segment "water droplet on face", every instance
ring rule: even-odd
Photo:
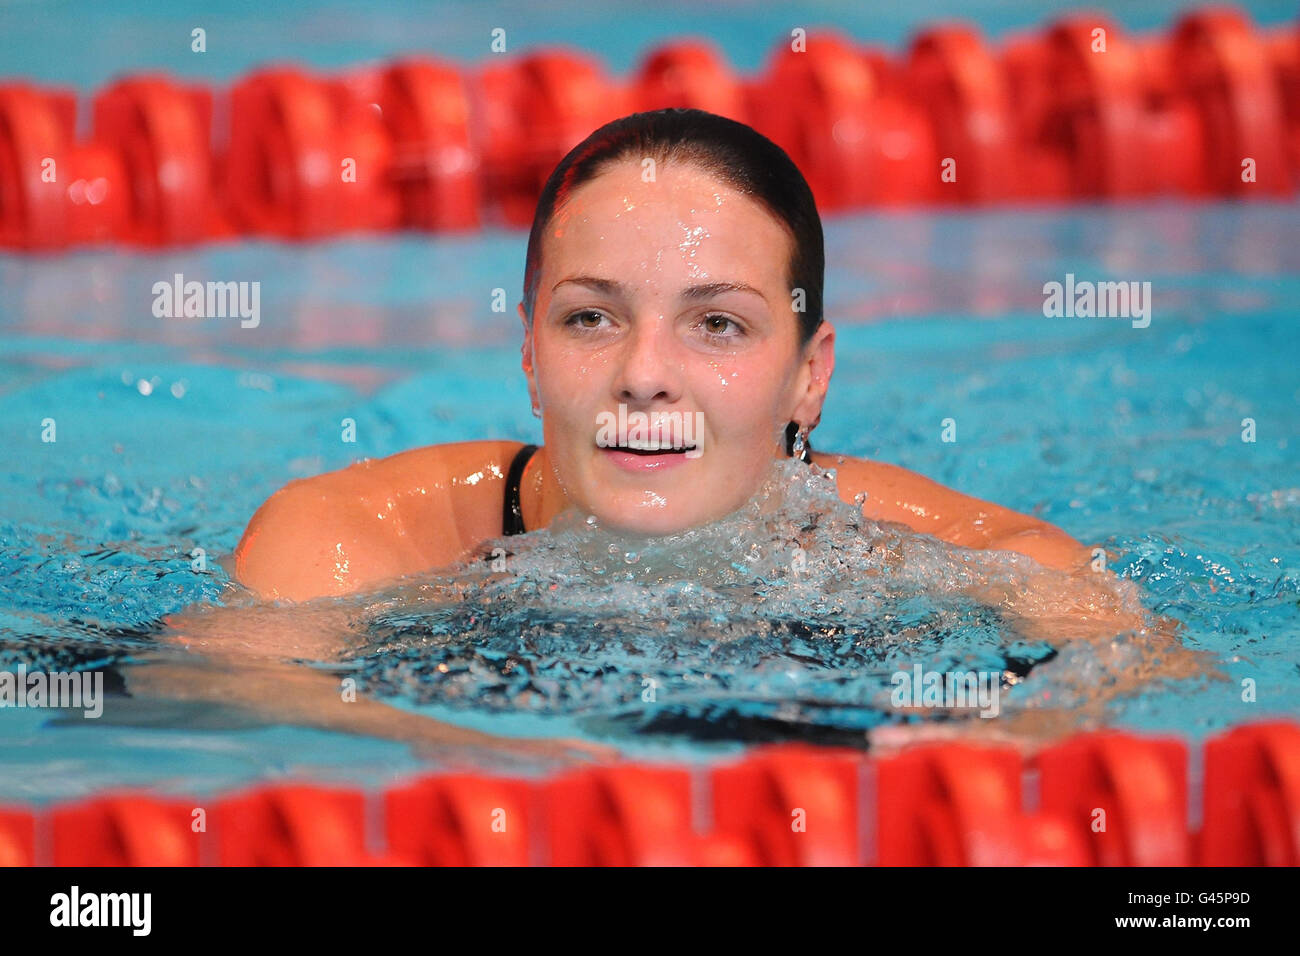
[[[591,528],[595,528],[598,527],[598,518],[594,515],[588,515],[585,521],[586,525]]]

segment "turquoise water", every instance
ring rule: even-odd
[[[1197,738],[1243,721],[1300,713],[1300,397],[1294,305],[1300,298],[1300,218],[1294,205],[1169,205],[844,217],[827,223],[827,314],[838,327],[838,366],[815,447],[899,463],[963,491],[1038,515],[1107,550],[1111,568],[1137,584],[1143,604],[1184,623],[1179,641],[1225,678],[1140,681],[1136,693],[1109,693],[1148,660],[1133,643],[1066,648],[1020,639],[989,609],[922,591],[874,604],[874,592],[827,599],[739,558],[704,594],[681,585],[596,581],[581,550],[533,551],[514,591],[481,581],[449,606],[434,580],[343,604],[358,642],[334,670],[407,709],[500,734],[577,736],[613,742],[627,753],[700,760],[758,740],[809,739],[842,744],[903,718],[879,701],[895,668],[977,666],[1000,674],[1009,712],[1101,704],[1104,723]],[[285,481],[429,443],[485,438],[540,439],[518,366],[518,320],[489,308],[493,288],[518,295],[526,237],[488,232],[473,237],[353,239],[306,246],[248,243],[160,253],[100,250],[50,257],[0,256],[0,665],[106,670],[112,695],[100,720],[0,707],[0,799],[52,800],[130,784],[201,793],[250,781],[306,777],[380,785],[431,765],[402,743],[266,723],[234,706],[120,695],[159,645],[162,617],[205,603],[240,603],[223,566],[254,509]],[[625,75],[654,44],[685,34],[710,38],[738,71],[755,72],[791,26],[831,25],[858,40],[899,50],[918,27],[952,15],[977,22],[991,39],[1044,24],[1056,4],[1012,2],[655,5],[291,2],[209,1],[147,9],[134,4],[13,3],[0,6],[0,74],[90,92],[123,73],[155,70],[220,85],[272,60],[330,71],[406,53],[434,54],[464,66],[483,62],[493,27],[505,27],[513,54],[557,45],[597,51],[610,72]],[[1155,309],[1149,329],[1120,320],[1043,318],[1042,285],[1066,277],[1151,281]],[[151,287],[179,272],[189,279],[260,281],[262,321],[155,319]],[[1095,2],[1131,31],[1168,27],[1185,2]],[[1242,4],[1264,26],[1295,21],[1293,3]],[[208,30],[208,53],[189,51],[194,26]],[[357,444],[339,442],[341,419],[356,420]],[[921,635],[907,644],[891,640],[902,621]],[[554,599],[543,567],[568,576]],[[957,442],[939,440],[945,418],[956,421]],[[44,419],[57,422],[57,442],[41,442]],[[651,707],[641,697],[647,677],[661,692]],[[1256,421],[1256,441],[1241,441],[1243,418]],[[1243,702],[1241,681],[1254,681],[1255,702]]]
[[[1181,638],[1229,678],[1157,682],[1106,703],[1105,723],[1196,738],[1246,720],[1300,713],[1300,396],[1294,304],[1300,297],[1300,220],[1293,205],[1165,205],[1099,209],[857,216],[827,222],[827,315],[838,325],[837,367],[816,447],[899,463],[961,490],[1040,516],[1109,551],[1111,568],[1138,584],[1144,605],[1185,623]],[[308,246],[248,243],[158,254],[109,251],[0,259],[0,581],[0,669],[25,662],[63,668],[114,663],[122,673],[157,645],[159,618],[197,603],[233,600],[222,565],[254,509],[285,481],[424,444],[478,438],[540,439],[519,369],[517,317],[490,311],[491,289],[520,286],[525,236],[486,234],[473,238],[349,240]],[[573,618],[602,594],[589,581],[567,608],[503,608],[497,629],[445,609],[381,600],[354,602],[370,641],[352,654],[349,672],[406,708],[505,734],[589,736],[634,752],[700,759],[753,740],[808,739],[842,742],[898,717],[873,697],[900,659],[861,606],[856,620],[803,629],[797,616],[760,612],[722,624],[684,616],[655,644],[634,614]],[[0,797],[44,800],[127,783],[193,791],[295,776],[384,783],[425,765],[403,744],[316,730],[265,726],[225,707],[113,697],[100,722],[0,708]],[[918,612],[928,630],[907,659],[977,661],[1004,674],[1008,706],[1041,706],[1046,696],[1108,681],[1126,666],[1122,648],[1054,657],[1051,646],[1019,642],[977,607],[952,608],[935,619],[933,603]],[[150,287],[178,272],[194,278],[261,281],[261,325],[244,330],[237,319],[155,319]],[[1151,281],[1154,311],[1147,329],[1116,319],[1043,317],[1042,284],[1066,277]],[[647,673],[671,689],[693,679],[695,694],[646,708],[633,699]],[[537,666],[527,694],[504,676],[510,658]],[[357,444],[339,442],[339,422],[356,419]],[[957,421],[957,442],[940,441],[944,418]],[[57,421],[57,442],[40,441],[45,418]],[[1256,421],[1256,441],[1242,442],[1242,419]],[[1241,680],[1255,681],[1255,702],[1242,702]],[[194,548],[207,552],[207,571],[191,568]]]

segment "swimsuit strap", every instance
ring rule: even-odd
[[[524,524],[520,496],[520,486],[523,472],[528,462],[539,447],[533,444],[529,444],[522,447],[514,457],[508,473],[504,499],[503,518],[503,535],[510,536],[524,534],[526,530]]]

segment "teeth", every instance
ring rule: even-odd
[[[663,441],[656,439],[629,439],[626,446],[631,450],[648,451],[673,450],[673,445],[669,442]]]
[[[650,452],[692,450],[697,446],[692,444],[677,447],[667,440],[653,439],[628,439],[621,447],[631,450]]]

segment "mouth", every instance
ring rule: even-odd
[[[698,445],[694,443],[676,446],[668,442],[654,439],[628,439],[625,443],[613,446],[608,446],[606,450],[622,452],[642,456],[653,456],[670,454],[684,455],[697,449]]]
[[[643,473],[677,467],[702,455],[702,440],[704,433],[703,412],[646,412],[638,410],[629,413],[625,405],[619,404],[617,413],[603,410],[597,417],[596,447],[602,452],[601,457],[623,471]]]
[[[598,446],[603,458],[620,471],[642,475],[684,467],[688,462],[699,457],[700,453],[698,444],[693,444],[675,447],[668,442],[651,439],[629,439],[620,444],[608,446]]]

